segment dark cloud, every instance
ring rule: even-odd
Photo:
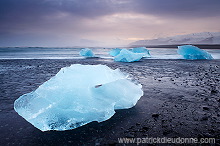
[[[175,0],[168,0],[164,1],[158,0],[139,0],[139,2],[136,6],[139,8],[139,12],[142,13],[147,13],[159,16],[163,16],[178,17],[182,17],[191,19],[191,18],[219,16],[220,12],[219,5],[220,7],[220,1],[218,0],[183,0],[179,1]]]
[[[49,15],[48,16],[57,14],[59,12],[63,12],[68,13],[72,15],[89,18],[123,12],[134,12],[138,13],[155,15],[159,16],[182,17],[204,17],[215,16],[220,14],[220,0],[183,0],[185,1],[169,0],[164,1],[158,0],[21,0],[17,1],[11,0],[0,0],[0,19],[1,23],[20,23],[22,22],[27,23],[36,22],[42,21],[45,15]]]
[[[113,13],[113,9],[111,6],[110,1],[100,0],[21,0],[17,1],[11,0],[0,0],[0,31],[7,31],[12,32],[18,30],[24,29],[26,30],[36,28],[42,28],[50,26],[50,28],[57,27],[63,27],[58,25],[60,25],[61,21],[65,21],[67,23],[70,21],[69,18],[65,20],[58,16],[63,13],[66,13],[73,16],[71,19],[75,19],[75,24],[73,25],[77,25],[80,23],[81,19],[86,18],[97,17]]]

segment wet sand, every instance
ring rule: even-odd
[[[103,59],[95,58],[96,59],[66,60],[0,60],[0,145],[77,145],[118,145],[118,138],[123,137],[133,138],[144,137],[191,137],[196,138],[207,137],[216,138],[216,143],[220,144],[220,60],[200,60],[196,61],[184,60],[143,60],[139,62],[131,63],[125,63],[115,62]],[[140,99],[135,107],[127,110],[117,110],[115,115],[110,119],[101,123],[93,122],[81,127],[72,130],[60,132],[54,131],[42,132],[34,127],[17,114],[13,108],[14,101],[20,96],[33,90],[56,74],[62,67],[70,66],[72,64],[104,64],[114,69],[119,68],[124,72],[128,73],[143,86],[144,96]]]

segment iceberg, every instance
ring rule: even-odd
[[[21,96],[15,101],[14,106],[15,111],[34,126],[42,131],[55,130],[59,131],[70,130],[84,125],[93,121],[101,122],[111,118],[114,114],[116,109],[126,109],[134,106],[143,94],[142,85],[132,82],[128,75],[124,74],[118,69],[113,70],[104,65],[85,65],[75,64],[68,67],[62,68],[55,76],[38,87],[36,90]]]
[[[116,48],[114,49],[109,52],[110,55],[114,57],[118,55],[122,49]]]
[[[143,53],[146,54],[142,57],[151,57],[150,52],[149,50],[144,47],[136,47],[138,48],[133,48],[132,47],[131,52],[136,53]]]
[[[184,45],[182,46],[178,46],[178,48],[177,53],[183,56],[185,60],[186,59],[192,60],[203,59],[209,59],[207,60],[213,59],[212,55],[208,53],[208,52],[197,47],[192,45]]]
[[[115,56],[114,60],[120,62],[131,62],[138,61],[142,58],[144,58],[142,57],[146,54],[144,53],[134,53],[126,49],[122,49],[118,55],[116,56]]]
[[[79,54],[84,57],[95,57],[95,56],[91,49],[87,48],[85,48],[81,50]]]

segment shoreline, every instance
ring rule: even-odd
[[[0,144],[3,145],[86,145],[106,145],[110,144],[114,145],[118,144],[117,138],[124,137],[130,138],[151,137],[191,137],[195,138],[208,137],[212,137],[216,138],[216,143],[220,144],[220,93],[219,91],[220,87],[219,83],[220,79],[220,60],[194,60],[172,59],[144,59],[139,62],[129,63],[115,62],[99,58],[92,59],[34,59],[0,60],[0,86],[1,92],[0,101],[0,132]],[[106,65],[113,69],[119,68],[123,72],[128,73],[132,78],[140,83],[143,87],[144,95],[138,102],[135,107],[125,110],[117,110],[115,115],[110,119],[101,123],[93,122],[81,127],[71,130],[61,132],[57,131],[53,131],[41,132],[26,121],[15,112],[13,108],[14,101],[20,96],[33,90],[56,74],[62,67],[70,66],[72,64],[92,64],[90,65],[102,64]]]
[[[65,47],[66,46],[62,47],[54,47],[56,46],[52,47],[53,46],[49,47],[45,47],[41,46],[42,47],[36,46],[31,46],[33,47],[25,46],[20,46],[0,47],[0,49],[7,48],[80,48],[78,49],[83,48],[125,48],[129,47],[127,48],[136,47],[145,47],[149,48],[147,47],[158,48],[177,48],[177,46],[186,45],[193,45],[198,47],[202,49],[220,49],[220,44],[194,44],[190,43],[188,44],[180,44],[164,45],[133,45],[129,46],[128,44],[128,46],[124,45],[126,46],[122,46],[106,47],[104,46],[100,47],[102,46],[92,47],[81,46]]]

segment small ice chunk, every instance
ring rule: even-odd
[[[118,48],[116,48],[112,50],[109,52],[110,55],[114,57],[118,55],[122,49]]]
[[[142,57],[146,54],[144,53],[134,53],[126,49],[122,49],[118,55],[116,56],[115,56],[114,60],[120,62],[131,62],[138,61],[142,58],[144,58]]]
[[[178,54],[182,55],[184,58],[185,59],[193,60],[200,59],[213,59],[213,57],[206,51],[199,48],[195,46],[189,45],[185,45],[181,46],[178,46],[178,51],[177,49]]]
[[[150,52],[149,50],[144,47],[136,47],[138,48],[133,48],[130,50],[134,53],[144,53],[146,54],[142,57],[151,57]]]
[[[116,109],[126,109],[134,106],[143,94],[142,88],[141,84],[137,84],[131,81],[126,74],[123,74],[119,69],[113,70],[104,65],[84,65],[76,64],[61,69],[55,76],[41,85],[35,91],[23,95],[16,100],[14,104],[14,108],[17,113],[37,128],[43,131],[54,130],[62,131],[76,128],[93,121],[101,122],[111,118],[114,114]]]
[[[80,55],[84,57],[95,57],[95,56],[91,49],[87,48],[85,48],[80,51]]]

